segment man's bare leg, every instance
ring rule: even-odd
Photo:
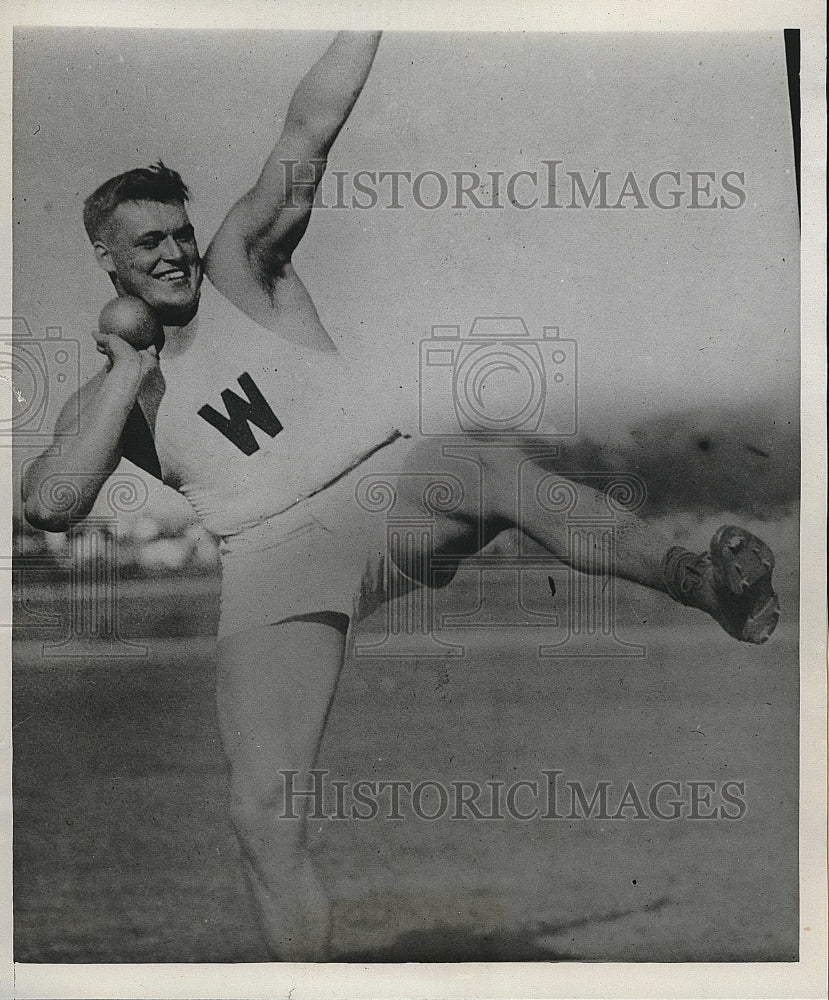
[[[219,719],[225,750],[230,763],[231,815],[241,843],[247,875],[258,906],[262,928],[273,958],[282,961],[325,961],[328,957],[330,930],[330,904],[308,853],[304,806],[298,801],[285,810],[285,781],[281,771],[296,770],[303,781],[313,765],[344,657],[345,629],[319,621],[293,620],[221,639],[217,691]],[[301,818],[284,818],[287,811]]]
[[[701,555],[684,550],[636,514],[616,508],[613,512],[614,534],[613,564],[608,566],[584,544],[572,549],[567,514],[537,500],[539,493],[551,494],[557,485],[569,493],[582,521],[606,521],[609,510],[606,495],[588,485],[554,473],[532,461],[522,448],[481,448],[475,467],[466,461],[441,454],[439,446],[427,444],[414,449],[408,471],[433,472],[437,479],[446,472],[462,480],[464,500],[448,513],[425,509],[422,489],[411,490],[414,479],[401,478],[398,488],[402,503],[415,513],[434,517],[434,554],[441,557],[441,570],[446,566],[445,555],[457,555],[458,563],[505,529],[516,527],[566,564],[583,573],[605,572],[667,594],[678,602],[707,612],[732,636],[753,643],[764,642],[775,628],[779,616],[777,599],[770,582],[775,559],[767,545],[747,531],[729,526],[715,533],[708,552]],[[446,583],[454,573],[452,567],[441,575],[428,570],[429,578],[419,582]],[[417,578],[417,566],[399,566],[406,575]],[[519,490],[530,502],[518,503]]]

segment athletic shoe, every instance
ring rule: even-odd
[[[760,539],[744,529],[731,525],[720,527],[713,537],[707,553],[696,555],[679,546],[670,549],[663,562],[663,577],[669,594],[680,603],[706,611],[719,623],[728,634],[741,641],[756,644],[764,643],[775,629],[779,618],[779,602],[771,581],[774,559],[771,549]]]

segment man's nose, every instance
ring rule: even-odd
[[[166,238],[160,245],[161,252],[164,259],[171,260],[182,260],[185,255],[182,248],[172,235]]]

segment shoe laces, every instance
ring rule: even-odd
[[[672,595],[684,603],[688,603],[698,592],[711,565],[711,559],[709,553],[695,554],[678,546],[669,551],[666,558],[666,582]]]

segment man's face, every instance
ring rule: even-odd
[[[120,204],[109,219],[101,238],[94,244],[100,265],[113,276],[118,291],[141,298],[158,313],[162,322],[168,325],[180,325],[189,321],[196,312],[202,275],[202,266],[193,229],[183,204],[148,201],[128,201]]]

